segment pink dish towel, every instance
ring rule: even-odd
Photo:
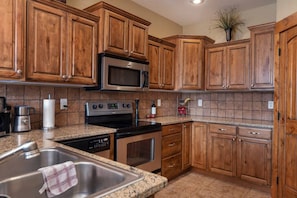
[[[51,166],[45,167],[38,169],[43,175],[44,183],[39,192],[41,194],[45,191],[47,192],[47,196],[49,197],[53,197],[58,195],[66,191],[70,188],[74,186],[78,183],[78,179],[77,179],[75,166],[73,162],[69,161],[67,161],[67,162]]]

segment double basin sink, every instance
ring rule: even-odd
[[[9,197],[13,198],[26,197],[47,197],[46,193],[40,194],[39,190],[42,186],[44,182],[41,172],[37,171],[39,168],[53,165],[69,161],[73,161],[75,165],[78,180],[78,184],[59,195],[55,197],[60,198],[68,198],[72,197],[76,198],[91,197],[102,197],[142,179],[141,175],[119,168],[106,164],[80,154],[69,151],[60,147],[54,147],[56,148],[45,149],[41,149],[38,155],[28,159],[27,160],[24,154],[13,155],[7,159],[0,161],[0,198]]]

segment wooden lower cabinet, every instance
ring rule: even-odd
[[[236,176],[236,127],[234,126],[211,124],[209,125],[208,144],[208,163],[210,171],[231,176]]]
[[[237,175],[242,179],[250,181],[261,184],[267,185],[271,184],[271,130],[269,129],[247,128],[245,127],[238,127],[237,150]]]
[[[186,123],[183,123],[182,126],[183,127],[182,130],[182,169],[183,171],[189,169],[191,166],[191,139],[192,123],[190,122]]]
[[[217,124],[209,124],[208,143],[208,167],[210,171],[230,176],[236,176],[255,183],[267,185],[271,184],[271,139],[272,133],[271,129],[263,129],[247,127],[238,127],[234,126]]]
[[[181,174],[184,171],[188,170],[191,166],[191,155],[190,157],[191,149],[191,122],[187,122],[189,123],[177,124],[167,125],[162,127],[162,161],[161,174],[169,179],[169,180],[174,178]]]
[[[208,125],[204,123],[197,122],[193,122],[192,124],[191,141],[191,160],[192,160],[191,164],[193,167],[202,169],[206,170],[207,166],[207,158],[206,160],[207,154],[207,127]]]

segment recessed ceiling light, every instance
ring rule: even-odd
[[[196,5],[200,4],[204,1],[202,0],[191,0],[192,3]]]

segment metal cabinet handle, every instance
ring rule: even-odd
[[[251,87],[254,87],[254,84],[251,84]]]
[[[233,136],[232,141],[235,141],[237,139],[234,137]]]
[[[227,129],[222,128],[217,129],[220,131],[225,131]]]
[[[222,88],[225,88],[225,85],[223,85]]]
[[[172,165],[168,165],[168,168],[174,168],[175,166],[175,164],[170,164]]]
[[[238,139],[239,143],[240,142],[244,141],[242,139]]]
[[[176,145],[176,143],[172,143],[168,144],[168,147],[172,147]]]
[[[65,80],[67,79],[67,75],[62,75],[62,79]]]
[[[260,133],[258,132],[254,132],[253,131],[249,132],[250,134],[255,135],[260,135]]]

